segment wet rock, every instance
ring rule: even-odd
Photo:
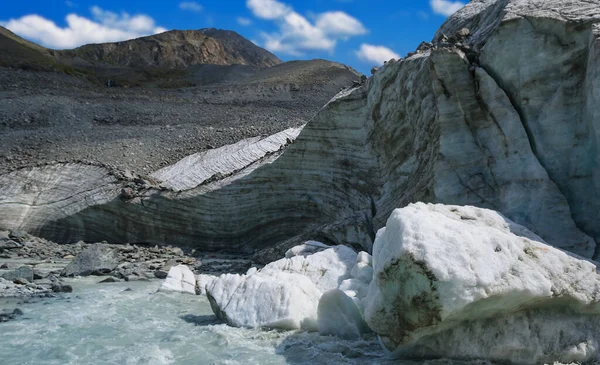
[[[1,277],[7,280],[12,281],[16,279],[22,278],[30,282],[34,280],[34,273],[32,268],[28,266],[23,266],[19,268],[2,274]]]
[[[60,283],[54,283],[51,288],[53,292],[58,293],[71,293],[73,290],[71,285],[64,284]]]
[[[119,278],[115,278],[117,277],[110,276],[98,282],[99,283],[110,283],[121,282],[124,281]]]
[[[30,283],[29,281],[23,278],[15,278],[14,280],[13,278],[13,283],[20,285],[26,285]]]
[[[119,259],[117,254],[113,248],[99,244],[95,244],[84,251],[75,258],[61,273],[62,276],[74,276],[78,275],[82,276],[95,275],[103,275],[112,272],[117,267]]]
[[[154,272],[154,276],[159,279],[163,279],[167,278],[168,274],[169,273],[161,270],[157,270],[155,271]]]

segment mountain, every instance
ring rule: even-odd
[[[174,30],[154,35],[121,42],[85,45],[72,50],[58,51],[52,52],[58,59],[66,63],[71,62],[75,59],[83,60],[93,65],[102,64],[116,66],[136,68],[183,68],[200,64],[229,65],[244,65],[259,68],[264,68],[280,64],[281,60],[271,53],[257,46],[237,33],[232,31],[211,28],[196,30]]]
[[[0,26],[0,66],[9,67],[14,67],[39,70],[49,70],[53,68],[56,63],[48,49],[26,40],[18,36],[7,29]]]

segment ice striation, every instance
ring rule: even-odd
[[[0,177],[0,227],[24,230],[63,242],[88,241],[175,243],[210,250],[252,253],[281,244],[280,253],[309,239],[370,250],[374,237],[394,209],[419,201],[459,205],[472,205],[494,210],[541,236],[547,243],[589,258],[597,257],[596,247],[600,237],[599,133],[599,8],[594,1],[475,0],[447,20],[435,37],[432,47],[420,47],[419,51],[402,60],[386,63],[367,82],[339,93],[294,138],[282,136],[250,141],[187,158],[152,175],[163,180],[163,189],[151,184],[125,199],[120,194],[127,182],[117,181],[103,168],[78,164],[65,164],[19,170]],[[467,27],[470,35],[459,41],[455,34]]]

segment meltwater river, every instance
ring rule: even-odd
[[[375,338],[359,341],[345,341],[312,333],[269,331],[232,328],[218,322],[212,312],[206,297],[172,293],[156,293],[161,281],[96,284],[102,278],[83,278],[70,281],[74,289],[73,293],[54,298],[35,299],[26,304],[18,300],[0,299],[0,310],[19,307],[25,314],[14,320],[0,324],[0,365],[71,365],[188,364],[266,365],[275,364],[397,364],[401,362],[386,360]]]

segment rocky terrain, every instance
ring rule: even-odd
[[[3,241],[5,251],[36,255],[17,240],[20,229],[60,243],[108,241],[127,245],[87,247],[59,273],[65,275],[109,273],[117,279],[132,280],[158,274],[165,279],[161,291],[205,294],[216,317],[229,326],[310,331],[355,341],[375,334],[390,357],[408,359],[436,357],[521,364],[591,362],[600,359],[600,277],[596,261],[600,256],[599,157],[600,86],[600,9],[594,1],[475,0],[449,18],[430,43],[426,41],[404,59],[389,61],[368,79],[363,78],[338,93],[306,124],[264,137],[255,137],[191,155],[146,175],[123,170],[120,166],[96,162],[63,162],[24,167],[0,175],[0,226],[12,230]],[[237,272],[216,276],[201,273],[193,258],[183,257],[166,272],[170,256],[180,257],[182,252],[227,253],[236,258]],[[307,75],[307,69],[291,62],[253,73],[248,69],[243,84],[252,89],[282,75]],[[30,284],[15,276],[30,269],[20,267],[10,273],[11,288]],[[290,96],[295,90],[313,90],[309,83],[288,83]],[[151,247],[132,254],[132,244]]]
[[[0,150],[0,173],[24,166],[55,161],[88,160],[110,165],[144,174],[173,163],[190,154],[234,143],[245,138],[270,135],[288,128],[304,124],[336,93],[359,79],[359,74],[344,65],[322,60],[281,63],[276,57],[233,32],[212,29],[184,32],[175,31],[115,44],[90,45],[71,51],[52,51],[23,40],[5,29],[0,29],[0,67],[0,77],[0,130],[4,147]],[[157,42],[167,49],[158,58],[147,55]],[[206,51],[211,43],[219,52]]]
[[[260,158],[261,166],[206,181],[202,179],[180,192],[150,188],[138,200],[119,200],[121,185],[112,181],[107,173],[81,165],[53,166],[6,175],[13,185],[0,200],[6,208],[0,216],[0,225],[22,229],[60,241],[163,242],[167,238],[189,247],[250,253],[279,244],[290,245],[309,238],[332,243],[344,243],[370,250],[376,231],[383,226],[393,209],[417,201],[480,206],[499,211],[510,219],[534,231],[551,244],[589,258],[597,257],[598,217],[597,201],[588,197],[598,189],[595,177],[598,173],[596,143],[598,67],[597,11],[584,3],[569,8],[569,12],[549,18],[546,11],[532,8],[528,1],[498,2],[475,2],[449,19],[432,44],[425,43],[407,58],[386,64],[369,80],[341,93],[324,107],[276,160]],[[55,185],[66,177],[88,190],[76,189],[66,195]],[[80,179],[87,174],[107,183],[94,188]],[[63,210],[65,198],[74,203]],[[518,48],[503,46],[516,43],[518,38]],[[62,192],[53,197],[50,189]],[[548,32],[556,35],[550,43]]]
[[[97,275],[99,283],[161,279],[165,279],[171,267],[184,264],[192,268],[195,273],[216,275],[226,272],[245,272],[254,264],[249,260],[238,256],[216,255],[169,246],[132,245],[128,244],[122,245],[109,244],[105,242],[95,243],[78,242],[73,244],[60,244],[17,231],[0,231],[0,297],[23,297],[45,295],[58,292],[71,292],[72,288],[62,280],[68,277]]]
[[[225,65],[244,65],[259,68],[264,68],[276,65],[282,62],[273,54],[257,46],[235,32],[212,28],[196,30],[174,30],[154,35],[116,43],[95,44],[85,45],[72,50],[60,51],[51,51],[52,55],[60,61],[79,67],[101,67],[116,66],[136,68],[148,68],[152,67],[167,68],[184,68],[189,66],[202,64]]]

